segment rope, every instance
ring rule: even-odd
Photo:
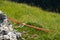
[[[10,18],[7,19],[18,24],[21,24],[28,27],[33,28],[39,30],[46,32],[52,32],[49,30],[47,30],[43,28],[38,28],[40,27],[33,26],[20,22],[17,21],[17,20]],[[15,28],[20,28],[17,26],[15,26]]]

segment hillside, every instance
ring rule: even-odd
[[[27,23],[29,22],[36,23],[40,25],[44,28],[49,30],[53,30],[53,32],[46,33],[42,31],[40,31],[27,27],[26,27],[15,29],[21,32],[25,31],[24,32],[26,33],[22,36],[27,40],[60,40],[60,14],[56,13],[50,12],[45,11],[40,8],[34,7],[35,6],[30,6],[26,4],[18,3],[6,1],[0,1],[0,10],[2,10],[7,16],[18,20],[19,21]]]

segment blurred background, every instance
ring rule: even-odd
[[[4,15],[5,13],[8,17],[13,18],[21,22],[27,23],[27,24],[36,26],[37,27],[44,28],[48,30],[53,30],[53,32],[48,32],[48,33],[41,31],[31,28],[25,26],[21,28],[16,28],[16,30],[19,30],[17,31],[22,32],[22,37],[26,40],[60,40],[60,0],[0,0],[0,10],[4,12]],[[18,24],[10,22],[15,26],[15,25],[19,25]]]

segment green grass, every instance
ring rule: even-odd
[[[35,7],[33,6],[29,6],[26,4],[18,3],[6,1],[0,1],[0,10],[2,10],[7,16],[18,20],[19,21],[27,23],[28,22],[36,23],[40,25],[44,28],[48,30],[53,30],[53,32],[46,33],[42,31],[36,30],[32,28],[26,27],[25,26],[22,28],[15,29],[21,32],[26,32],[21,36],[23,37],[27,40],[60,40],[60,14],[55,13],[51,12],[49,12],[45,11],[40,8]]]

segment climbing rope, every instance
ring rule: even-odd
[[[9,20],[18,24],[21,25],[26,26],[32,28],[39,30],[46,32],[51,32],[51,30],[47,30],[43,28],[40,28],[35,26],[29,25],[25,23],[19,22],[17,20],[10,18],[8,18]],[[19,26],[15,26],[15,28],[19,28]],[[20,27],[21,27],[22,26],[20,26]]]

